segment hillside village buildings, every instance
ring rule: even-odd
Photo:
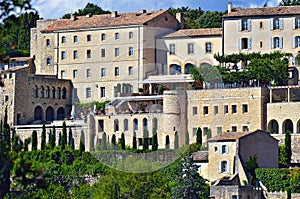
[[[118,139],[125,133],[126,145],[132,146],[133,131],[136,133],[138,146],[142,147],[144,131],[147,130],[150,143],[153,134],[157,132],[159,148],[174,147],[175,132],[179,137],[179,145],[184,145],[189,138],[189,143],[195,142],[197,127],[202,129],[204,142],[224,132],[232,132],[236,135],[259,130],[269,131],[278,138],[288,129],[293,133],[293,162],[300,162],[299,149],[296,144],[300,139],[300,113],[295,111],[299,106],[299,96],[298,53],[300,46],[300,6],[255,8],[233,8],[229,3],[228,13],[223,16],[223,27],[208,29],[184,29],[183,15],[177,14],[176,19],[166,11],[142,11],[131,13],[119,13],[115,11],[110,14],[78,17],[74,16],[70,19],[48,20],[39,20],[31,33],[31,56],[34,61],[31,65],[24,67],[3,68],[2,75],[5,87],[1,88],[2,111],[8,104],[9,114],[9,123],[16,127],[17,132],[31,131],[30,126],[26,130],[21,126],[45,122],[51,124],[54,120],[74,119],[68,120],[69,128],[75,128],[79,118],[85,121],[87,149],[92,150],[101,143],[104,131],[109,139],[114,133]],[[284,87],[259,87],[225,88],[221,81],[221,89],[210,89],[210,84],[204,84],[203,89],[195,90],[189,84],[194,82],[190,75],[190,68],[195,67],[219,65],[214,54],[248,53],[255,52],[268,53],[277,50],[291,53],[289,71],[292,71],[290,77],[297,80]],[[104,110],[81,110],[73,104],[111,100]],[[247,63],[238,63],[239,69],[243,69]],[[21,85],[27,85],[26,93]],[[80,140],[75,139],[77,147]]]

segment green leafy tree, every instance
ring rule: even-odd
[[[42,127],[41,142],[41,150],[44,150],[46,146],[46,130],[45,125],[44,123]]]
[[[133,135],[133,144],[132,142],[133,147],[131,148],[136,149],[137,149],[137,142],[136,137],[136,133],[134,130]]]
[[[174,149],[178,149],[179,147],[179,139],[177,131],[176,130],[174,137]]]
[[[62,136],[61,132],[59,132],[58,141],[58,145],[61,146],[62,146]]]
[[[102,150],[106,150],[107,148],[107,143],[106,134],[104,131],[102,135],[101,148]]]
[[[195,21],[199,29],[200,28],[222,28],[222,17],[224,13],[225,12],[211,11],[207,11],[197,19]]]
[[[255,156],[250,156],[248,161],[245,163],[246,167],[247,174],[249,175],[250,184],[256,186],[257,181],[256,172],[255,174],[255,169],[259,168],[257,161],[257,157]]]
[[[37,131],[34,130],[32,133],[32,139],[31,137],[32,141],[32,151],[37,150],[37,141],[38,143],[37,138]]]
[[[121,149],[124,150],[125,150],[125,136],[123,132],[121,135]]]
[[[74,138],[72,138],[71,145],[70,146],[72,150],[75,150],[75,142]]]
[[[279,6],[289,6],[300,5],[300,1],[298,0],[282,0],[279,4]]]
[[[28,151],[30,149],[28,147],[31,140],[32,139],[28,138],[24,140],[24,151]]]
[[[176,13],[182,13],[185,23],[186,26],[192,28],[199,28],[199,24],[197,23],[197,19],[201,17],[202,16],[204,12],[200,7],[197,9],[191,9],[188,7],[182,7],[180,8],[169,8],[167,11],[175,17],[176,17]]]
[[[173,193],[171,198],[182,198],[187,199],[208,198],[209,194],[207,193],[206,184],[206,180],[201,177],[197,171],[198,170],[198,166],[194,164],[192,158],[190,157],[185,157],[183,162],[180,165],[179,169],[180,173],[179,173],[175,183],[176,185],[177,186],[173,188]]]
[[[158,149],[158,141],[157,132],[155,128],[153,128],[152,137],[152,151],[157,151]]]
[[[115,148],[116,146],[116,138],[115,134],[113,134],[111,140],[112,148]]]
[[[55,148],[56,138],[56,128],[53,124],[52,131],[50,134],[50,148],[53,149]]]
[[[110,12],[111,11],[104,10],[100,7],[92,3],[87,3],[87,4],[84,9],[80,9],[77,11],[73,13],[76,16],[84,16],[89,14],[94,15],[105,14],[109,14]],[[71,16],[71,14],[69,13],[67,14],[66,14],[61,18],[65,19],[69,19]]]
[[[62,150],[64,150],[66,148],[67,144],[67,130],[65,121],[63,122],[62,131],[62,142],[61,147],[62,145]]]
[[[200,127],[197,128],[196,137],[196,144],[201,145],[202,145],[202,131]]]
[[[73,135],[71,127],[69,127],[69,131],[68,134],[69,132],[68,139],[68,145],[71,146],[73,141]]]
[[[149,149],[148,137],[149,135],[148,130],[145,128],[143,132],[143,150],[145,151]]]
[[[292,154],[291,143],[291,133],[288,129],[285,133],[285,150],[287,157],[287,163],[286,163],[289,167],[291,164],[291,158]]]

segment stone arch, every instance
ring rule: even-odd
[[[65,110],[63,107],[60,107],[57,111],[57,120],[62,120],[66,117]]]
[[[34,89],[35,94],[35,98],[38,98],[39,96],[39,89],[37,85],[35,85],[35,91]]]
[[[52,121],[55,119],[55,115],[54,108],[52,106],[48,106],[50,107],[47,107],[46,112],[46,121]]]
[[[296,133],[300,133],[300,118],[297,123],[297,129]]]
[[[133,121],[133,128],[136,132],[138,129],[138,120],[135,118]]]
[[[268,131],[272,134],[278,134],[279,132],[279,126],[278,122],[274,119],[272,120],[268,123]]]
[[[287,119],[283,122],[282,127],[282,133],[284,133],[288,130],[291,132],[289,133],[293,133],[293,124],[292,120],[288,119]]]
[[[34,113],[34,120],[36,121],[37,120],[41,120],[42,122],[43,118],[43,110],[41,106],[37,106],[36,108],[35,106]]]
[[[40,90],[41,98],[44,98],[44,91],[45,91],[43,86],[41,86],[41,92]]]
[[[170,75],[182,74],[181,73],[181,66],[177,64],[171,64],[169,67]]]
[[[124,131],[128,131],[129,130],[128,127],[128,119],[124,119],[123,124],[124,122]]]
[[[200,67],[204,67],[202,66],[206,67],[204,66],[209,67],[207,66],[211,67],[212,65],[211,64],[206,62],[202,62],[200,65]]]
[[[186,63],[184,67],[184,73],[186,74],[190,74],[190,69],[196,67],[195,65],[190,63]]]

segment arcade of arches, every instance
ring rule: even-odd
[[[197,66],[191,63],[186,63],[183,67],[177,64],[171,64],[169,67],[169,73],[170,75],[185,74],[190,74],[190,69],[194,67],[195,67]],[[205,62],[200,64],[200,68],[202,66],[211,66],[211,65]]]
[[[270,132],[272,134],[283,134],[287,131],[290,131],[292,133],[300,133],[300,119],[297,121],[293,121],[290,119],[286,119],[281,123],[274,119],[273,119],[268,122],[268,132]]]
[[[40,106],[36,106],[34,110],[34,121],[52,121],[56,119],[57,120],[62,120],[66,117],[66,113],[64,108],[63,107],[59,107],[56,112],[52,106],[49,106],[45,109],[44,109]]]

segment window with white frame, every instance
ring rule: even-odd
[[[203,109],[203,114],[206,115],[208,114],[208,109],[209,107],[208,106],[204,106]]]
[[[87,88],[86,89],[86,98],[91,98],[91,88],[89,87]]]
[[[295,18],[295,25],[294,23],[295,29],[300,29],[300,18]]]
[[[107,40],[106,39],[106,34],[102,33],[101,36],[101,41]]]
[[[232,114],[236,114],[237,112],[237,105],[232,105]]]
[[[248,132],[249,130],[248,126],[244,125],[246,126],[242,126],[242,131],[244,132]]]
[[[219,163],[219,173],[229,173],[229,161],[222,161],[220,162]]]
[[[128,68],[128,75],[131,76],[133,75],[133,67],[131,66],[129,67]]]
[[[294,47],[296,48],[300,47],[300,36],[296,36],[295,38],[294,36]]]
[[[282,37],[274,37],[272,40],[272,47],[271,45],[272,49],[280,48],[284,47],[282,45],[282,40],[283,42]]]
[[[76,79],[78,76],[78,71],[77,70],[73,70],[73,79]]]
[[[231,128],[231,132],[237,132],[237,126],[232,126]]]
[[[240,38],[238,41],[238,49],[241,50],[251,50],[252,46],[252,38]]]
[[[87,42],[90,42],[91,40],[91,35],[87,35]]]
[[[242,28],[241,26],[242,30],[243,31],[248,30],[248,20],[246,19],[242,19]]]
[[[171,44],[169,45],[170,53],[168,54],[173,55],[175,54],[175,44]]]
[[[101,98],[106,96],[105,87],[100,87],[100,96]]]
[[[222,132],[222,127],[217,127],[217,134],[221,134]]]
[[[251,19],[240,19],[238,23],[238,27],[239,25],[238,30],[241,31],[251,31]]]
[[[65,70],[62,70],[61,73],[61,78],[64,78],[65,76]]]
[[[218,106],[216,106],[218,105],[214,106],[214,113],[215,115],[218,114]]]
[[[224,114],[228,114],[229,110],[228,112],[228,105],[224,105]]]
[[[133,32],[129,32],[129,39],[132,39],[133,37]]]
[[[194,52],[194,44],[190,43],[188,45],[188,54],[193,54]]]
[[[101,56],[103,59],[106,55],[105,54],[105,49],[101,49]]]
[[[248,113],[248,104],[243,104],[242,107],[242,112],[245,113],[243,114]]]
[[[119,76],[119,67],[115,67],[115,76]]]
[[[101,77],[105,77],[106,73],[105,68],[101,68]]]
[[[78,52],[79,51],[75,50],[73,52],[73,59],[78,59]]]
[[[222,145],[221,148],[221,152],[220,150],[221,154],[228,154],[229,152],[229,146],[227,145]]]
[[[211,53],[212,51],[212,43],[210,42],[206,42],[205,45],[205,52],[207,53]]]
[[[273,30],[279,30],[280,28],[280,19],[279,18],[275,18],[274,20],[273,18]]]
[[[197,115],[198,113],[198,107],[192,107],[192,109],[193,115]]]

